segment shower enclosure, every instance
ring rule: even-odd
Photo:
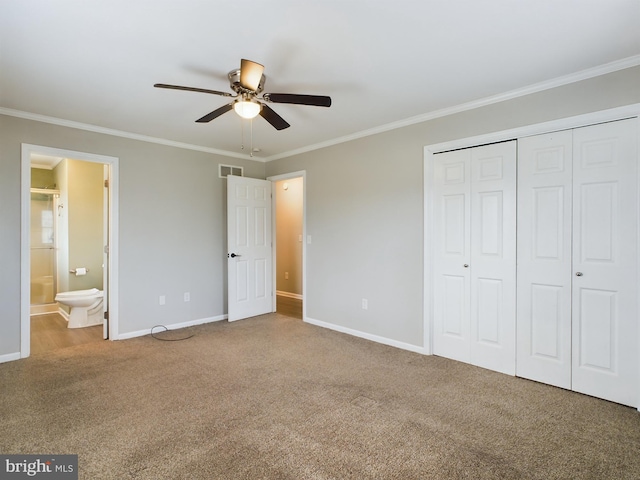
[[[54,303],[56,288],[56,218],[58,205],[59,191],[55,190],[31,188],[30,236],[30,263],[31,267],[30,278],[30,291],[31,305],[44,305]]]

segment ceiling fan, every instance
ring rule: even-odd
[[[259,114],[277,130],[282,130],[291,126],[286,121],[265,103],[277,103],[331,107],[331,98],[327,96],[280,93],[265,93],[260,96],[264,88],[266,77],[263,73],[264,65],[242,58],[240,69],[231,70],[228,74],[230,88],[237,94],[206,89],[157,83],[153,87],[199,92],[234,98],[234,101],[215,110],[195,121],[201,123],[209,122],[227,112],[233,109],[242,118],[250,119],[255,117]]]

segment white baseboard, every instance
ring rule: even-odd
[[[225,314],[219,316],[193,320],[185,322],[178,323],[167,325],[162,325],[168,330],[172,330],[184,328],[192,326],[226,320],[229,316]],[[115,340],[122,340],[148,335],[151,333],[152,328],[131,332],[120,334],[118,336]]]
[[[57,313],[59,307],[57,303],[49,303],[51,304],[34,305],[30,305],[30,316],[36,316],[49,314],[53,313]]]
[[[282,291],[276,291],[276,295],[290,298],[298,299],[302,300],[303,299],[303,295],[299,294]]]
[[[306,317],[304,321],[311,324],[361,338],[386,345],[422,354],[426,354],[429,352],[424,347],[410,344],[360,331],[337,325]]]
[[[0,355],[0,363],[1,363],[18,360],[22,357],[21,356],[20,352],[15,352],[15,353]]]
[[[65,310],[61,307],[58,309],[58,313],[68,322],[70,319],[70,314]]]

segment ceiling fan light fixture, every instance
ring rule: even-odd
[[[237,100],[234,104],[234,109],[237,114],[241,117],[245,119],[252,119],[256,117],[260,112],[261,108],[261,104],[253,100],[245,99]]]

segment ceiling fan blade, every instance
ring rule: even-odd
[[[154,84],[154,87],[159,88],[171,89],[189,91],[204,93],[212,94],[229,97],[234,96],[228,92],[224,92],[206,89],[192,87],[164,84],[156,83],[158,84]]]
[[[262,108],[260,111],[260,115],[266,120],[275,128],[278,130],[282,130],[291,126],[272,109],[266,104],[262,104]]]
[[[245,88],[255,92],[259,87],[261,78],[264,70],[264,66],[255,62],[241,58],[240,81],[240,85]]]
[[[328,96],[293,94],[281,93],[268,93],[263,95],[263,98],[274,103],[282,103],[306,105],[328,107],[330,107],[332,102],[330,96]]]
[[[209,122],[225,113],[229,111],[233,108],[233,102],[223,106],[217,109],[195,121],[201,123],[205,123]]]

